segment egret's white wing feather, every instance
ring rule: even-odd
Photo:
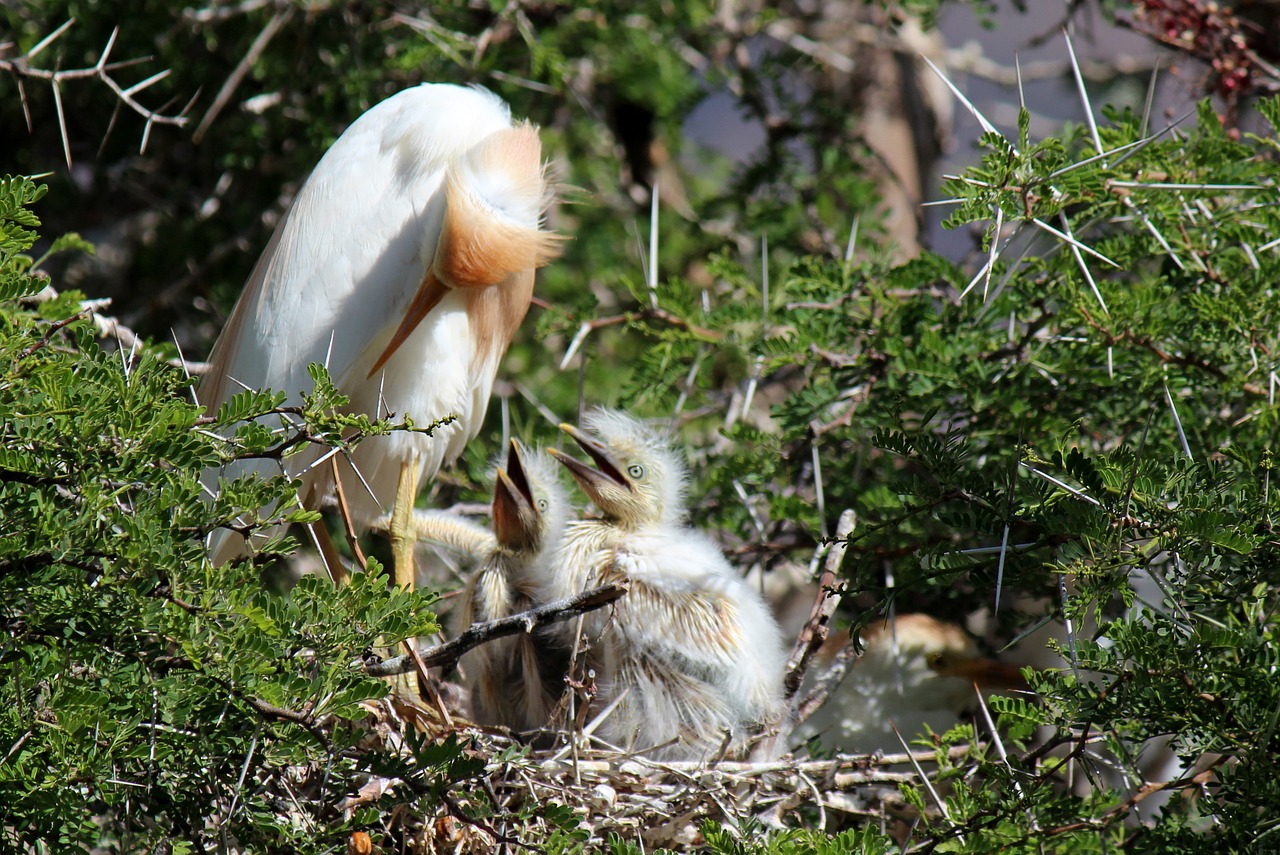
[[[380,378],[367,378],[377,356],[386,348],[433,261],[446,213],[444,185],[449,165],[493,135],[513,127],[507,107],[495,95],[481,89],[427,83],[392,96],[360,116],[324,155],[278,226],[211,358],[212,369],[201,390],[201,401],[213,410],[238,388],[226,382],[228,375],[250,387],[283,390],[294,405],[311,386],[308,363],[326,363],[338,387],[351,397],[352,411],[410,417],[420,426],[452,414],[466,427],[446,428],[433,436],[399,433],[362,442],[353,457],[362,477],[357,479],[344,459],[338,468],[352,478],[347,494],[357,521],[369,521],[389,508],[402,461],[418,456],[422,480],[431,477],[444,461],[458,457],[464,443],[477,431],[488,400],[500,352],[476,357],[477,344],[465,301],[450,291],[386,362]],[[308,502],[328,487],[332,470],[324,464],[305,475],[302,498]],[[208,480],[276,469],[272,461],[248,461],[209,474]],[[316,449],[289,459],[287,472],[298,475],[324,450]],[[486,186],[502,187],[500,179],[488,178]],[[358,485],[367,482],[373,494]]]

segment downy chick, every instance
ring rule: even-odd
[[[639,420],[619,411],[595,410],[583,420],[590,435],[568,425],[560,425],[595,462],[595,468],[554,450],[550,452],[564,464],[604,516],[568,524],[541,597],[547,599],[571,595],[598,584],[625,578],[631,586],[612,615],[602,610],[588,615],[584,626],[595,647],[591,655],[601,689],[601,707],[621,698],[598,732],[605,742],[658,759],[699,759],[715,755],[729,733],[732,748],[740,748],[751,733],[777,721],[781,714],[781,682],[785,659],[779,629],[761,595],[744,583],[709,537],[683,525],[686,469],[671,448]]]
[[[903,749],[892,729],[894,725],[909,744],[926,726],[940,734],[957,724],[962,713],[977,706],[974,684],[984,689],[1007,689],[1026,685],[1017,667],[980,656],[972,639],[959,626],[914,612],[896,617],[893,628],[886,624],[869,627],[863,634],[864,652],[826,701],[799,729],[801,736],[818,736],[824,747],[846,753],[869,754],[878,751],[897,753]],[[819,657],[828,661],[838,648],[850,643],[847,636],[833,637]]]
[[[539,579],[546,571],[546,558],[556,551],[570,509],[555,463],[542,452],[523,449],[513,439],[508,450],[506,469],[497,468],[492,509],[494,544],[469,581],[456,614],[456,631],[463,631],[474,622],[486,622],[524,611],[533,605]],[[568,658],[540,632],[492,640],[466,653],[461,660],[470,692],[473,717],[476,723],[505,726],[520,733],[544,728],[563,690]]]

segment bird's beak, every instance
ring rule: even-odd
[[[416,329],[429,312],[440,302],[449,290],[441,283],[432,270],[428,268],[419,288],[407,309],[404,318],[387,345],[368,373],[367,378],[371,378],[379,371]]]
[[[598,468],[594,468],[565,453],[549,448],[549,453],[567,468],[591,500],[603,510],[613,507],[620,501],[625,501],[635,489],[624,475],[607,447],[592,437],[571,425],[562,423],[559,428],[569,435],[592,459]]]
[[[592,469],[569,455],[559,453],[555,456],[577,476],[584,476],[596,479],[607,478],[612,485],[630,490],[632,486],[630,482],[623,474],[618,464],[607,446],[575,427],[566,423],[560,423],[559,428],[566,433],[592,458],[598,469]]]
[[[1028,689],[1028,684],[1021,672],[1022,667],[986,658],[976,657],[968,659],[961,659],[943,664],[936,670],[940,676],[959,677],[977,684],[980,688],[996,690],[1007,689]]]
[[[528,481],[522,468],[510,474],[500,467],[497,472],[492,508],[494,534],[499,543],[510,549],[527,549],[536,546],[536,535],[539,523],[539,514],[529,489]],[[518,463],[518,454],[509,454],[509,461],[514,457]]]
[[[533,491],[523,466],[519,443],[516,439],[512,438],[509,442],[506,471],[511,480],[531,506],[534,504]]]

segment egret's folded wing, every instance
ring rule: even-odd
[[[375,338],[389,338],[431,263],[444,215],[443,183],[448,163],[486,137],[511,126],[507,107],[489,92],[453,86],[425,85],[399,93],[361,115],[325,154],[299,192],[253,272],[224,335],[216,348],[210,389],[223,395],[206,395],[208,406],[217,406],[230,390],[222,378],[228,375],[253,388],[268,386],[286,392],[292,402],[311,385],[306,365],[326,362],[333,377],[344,376]]]

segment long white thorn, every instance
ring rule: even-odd
[[[823,478],[820,455],[816,441],[811,447],[817,507],[820,517],[820,536],[825,539],[829,533],[825,515],[825,502]]]
[[[1014,56],[1016,80],[1019,98],[1019,105],[1021,109],[1026,109],[1026,101],[1020,64],[1020,60],[1017,51]]]
[[[1076,55],[1070,34],[1065,27],[1063,33],[1066,41],[1074,77],[1097,153],[1102,153],[1104,151],[1085,84]]]
[[[1035,475],[1059,487],[1074,496],[1090,503],[1101,508],[1101,503],[1096,499],[1092,497],[1080,490],[1071,486],[1060,480],[1025,463],[1020,461],[1019,465]]]
[[[1121,265],[1087,245],[1080,242],[1071,234],[1057,229],[1037,217],[1030,221],[1043,230],[1077,248],[1097,258],[1110,266],[1121,269]],[[1067,219],[1063,215],[1064,225]]]
[[[1074,673],[1079,679],[1078,664],[1078,658],[1074,631],[1072,622],[1067,613],[1067,603],[1068,599],[1065,574],[1059,574],[1059,592],[1060,600],[1063,610],[1063,617],[1064,627],[1067,635],[1071,666]]]
[[[1009,762],[1008,755],[990,712],[986,700],[977,684],[973,683],[973,687],[978,700],[980,710],[985,724],[992,737],[992,743],[996,749],[998,757],[1010,772],[1012,783],[1019,796],[1025,798],[1022,786],[1017,777],[1018,773]],[[1031,827],[1034,831],[1038,829],[1036,818],[1028,807],[1027,814]]]
[[[698,375],[703,360],[706,354],[706,347],[704,345],[699,347],[692,365],[685,379],[685,384],[678,397],[668,429],[668,433],[674,433],[681,414]]]
[[[959,828],[950,817],[948,808],[919,764],[915,757],[913,752],[894,723],[890,721],[890,726],[924,785],[938,806],[941,814],[954,828]],[[957,830],[957,837],[963,845],[965,841],[964,836]]]
[[[58,28],[35,45],[26,55],[27,60],[33,59],[41,52],[63,34],[69,28],[75,23],[76,18],[72,17],[62,24]]]
[[[993,261],[989,256],[984,264],[971,279],[970,281],[962,291],[959,296],[958,300],[963,300],[966,295],[975,287],[978,282],[988,276],[988,272]]]
[[[1003,223],[1003,209],[998,203],[995,207],[996,215],[988,260],[986,266],[986,274],[984,278],[983,301],[987,302],[991,275],[997,257]]]
[[[1004,524],[1002,538],[998,560],[997,571],[997,579],[993,615],[998,613],[1000,603],[1006,557],[1008,548],[1008,540],[1010,528],[1009,523]]]
[[[1189,460],[1193,459],[1192,453],[1179,416],[1178,412],[1167,383],[1164,386],[1165,397],[1174,420],[1176,430],[1182,446],[1184,453]]]
[[[1152,70],[1151,76],[1148,85],[1139,132],[1139,138],[1146,137],[1148,131],[1151,112],[1155,96],[1157,82],[1160,69],[1160,59],[1158,56]]]
[[[559,369],[563,372],[590,332],[592,327],[588,321],[581,324],[581,325],[566,350],[565,354],[560,363]]]
[[[1073,242],[1071,249],[1083,274],[1100,305],[1104,313],[1109,316],[1109,310],[1087,265],[1078,247]]]
[[[977,120],[985,132],[999,135],[1009,142],[976,107],[928,57],[921,54],[921,58],[938,76],[956,97]],[[1010,142],[1011,148],[1016,155],[1018,149]]]
[[[852,222],[850,233],[844,256],[845,263],[853,261],[854,257],[859,227],[860,221],[860,217],[855,216]]]
[[[1184,264],[1174,251],[1163,235],[1155,226],[1144,212],[1128,197],[1122,197],[1124,203],[1144,224],[1147,229],[1155,238],[1175,265],[1181,270],[1185,270]]]
[[[655,178],[652,187],[651,198],[648,275],[647,280],[651,306],[656,309],[658,304],[657,291],[658,267],[659,215],[659,186]]]
[[[1124,152],[1139,146],[1146,144],[1147,140],[1142,139],[1128,143],[1079,161],[1074,162],[1051,173],[1047,178],[1052,179],[1075,170]]]

